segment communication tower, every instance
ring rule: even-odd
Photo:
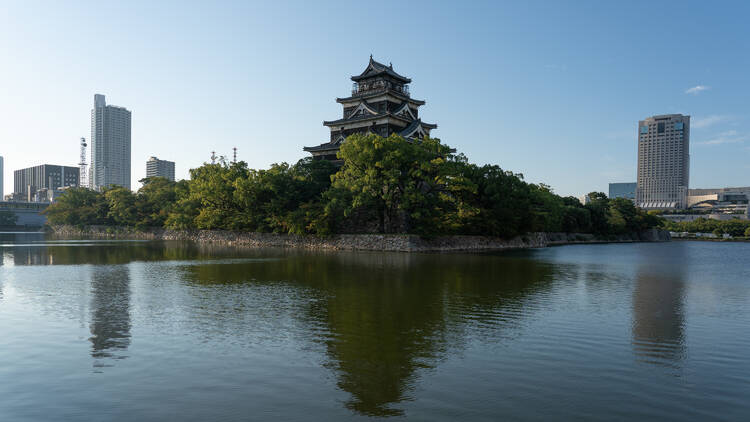
[[[233,163],[236,163],[237,161],[237,148],[235,147],[233,147]]]
[[[85,138],[81,137],[80,140],[80,150],[79,173],[79,187],[88,186],[87,167],[86,158],[86,152],[87,144]]]

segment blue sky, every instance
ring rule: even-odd
[[[577,195],[594,190],[606,191],[608,182],[636,181],[637,120],[656,114],[679,113],[692,115],[691,187],[750,186],[750,2],[421,2],[404,0],[364,2],[56,2],[16,1],[5,3],[0,11],[0,153],[5,159],[5,193],[12,191],[12,170],[42,163],[77,165],[79,137],[90,135],[90,111],[95,93],[106,94],[108,103],[126,107],[133,112],[132,133],[133,184],[145,175],[145,160],[152,155],[176,162],[177,178],[188,178],[188,169],[207,161],[212,150],[230,156],[232,146],[251,167],[264,168],[275,162],[294,162],[305,155],[300,148],[325,142],[329,134],[322,121],[338,118],[342,109],[333,99],[349,94],[351,75],[362,72],[370,55],[412,79],[411,96],[428,101],[421,111],[424,120],[440,125],[432,134],[479,163],[495,163],[526,176],[527,181],[548,183],[561,195]]]

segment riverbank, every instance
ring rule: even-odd
[[[428,239],[413,235],[389,234],[340,234],[327,237],[305,236],[284,234],[203,230],[179,231],[159,229],[140,231],[130,228],[95,226],[81,228],[70,226],[53,226],[48,229],[52,234],[59,237],[79,237],[103,239],[170,240],[178,240],[257,248],[268,248],[272,247],[314,249],[345,250],[364,250],[416,252],[482,251],[537,248],[570,244],[577,244],[670,241],[669,233],[656,229],[605,239],[597,238],[590,234],[542,233],[531,233],[510,239],[482,236],[441,236]]]
[[[715,242],[735,242],[739,243],[746,242],[750,242],[750,237],[742,237],[720,238],[715,238],[699,237],[693,236],[691,237],[672,237],[672,240],[677,241],[692,241]]]

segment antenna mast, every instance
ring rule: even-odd
[[[233,163],[236,163],[237,161],[237,148],[235,147],[233,147]]]
[[[81,137],[80,140],[80,150],[79,173],[79,187],[88,186],[87,168],[86,157],[86,152],[87,144],[85,138]]]

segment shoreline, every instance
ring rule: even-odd
[[[750,238],[716,238],[694,237],[672,237],[671,240],[674,241],[691,241],[714,242],[726,242],[743,243],[750,242]]]
[[[180,231],[161,229],[154,229],[139,231],[131,228],[117,227],[92,226],[81,228],[70,226],[50,226],[48,232],[61,237],[83,237],[104,239],[159,240],[178,240],[256,248],[293,248],[317,250],[352,250],[375,251],[413,252],[501,251],[506,250],[538,248],[575,244],[633,243],[642,242],[665,242],[671,240],[669,233],[659,229],[654,229],[605,239],[596,237],[590,234],[570,233],[530,233],[509,239],[495,237],[462,235],[440,236],[428,239],[408,234],[341,234],[323,237],[267,233],[224,231],[216,230],[188,230]]]

